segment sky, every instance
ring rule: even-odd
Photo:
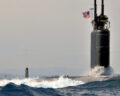
[[[24,75],[24,71],[26,67],[29,67],[30,72],[30,76],[43,76],[68,75],[84,75],[88,73],[90,69],[90,35],[92,31],[92,26],[91,22],[92,18],[88,19],[83,19],[82,12],[86,11],[93,7],[93,0],[0,0],[0,73],[8,73],[16,75]],[[113,68],[116,73],[120,73],[119,66],[120,68],[120,58],[119,60],[120,54],[120,31],[119,27],[120,13],[119,14],[120,6],[119,7],[120,0],[105,0],[105,12],[109,17],[110,22],[111,20],[111,27],[110,29],[111,33],[110,42],[111,40],[110,50],[111,54],[110,59],[110,64]],[[98,10],[100,10],[100,0],[98,0]]]

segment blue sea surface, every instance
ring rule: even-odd
[[[62,88],[55,88],[57,89],[49,88],[40,88],[30,87],[26,85],[23,84],[19,85],[13,84],[15,83],[10,83],[2,87],[0,87],[0,96],[120,96],[120,80],[108,80],[104,81],[98,81],[86,83],[81,85],[68,87]]]

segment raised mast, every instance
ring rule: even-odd
[[[96,0],[94,0],[94,20],[96,20],[97,14],[97,5]]]
[[[104,15],[104,0],[102,0],[101,10],[101,14]]]
[[[97,29],[97,4],[96,0],[94,0],[94,29]]]

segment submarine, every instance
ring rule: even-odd
[[[104,68],[108,68],[110,65],[110,30],[109,32],[110,25],[110,21],[108,21],[108,19],[107,15],[104,14],[104,0],[101,0],[101,13],[99,16],[97,13],[97,4],[96,0],[94,0],[94,20],[92,22],[93,27],[93,31],[91,33],[91,68],[93,68],[97,66],[103,66]]]
[[[101,0],[101,14],[99,15],[97,15],[97,4],[96,0],[94,0],[94,20],[92,21],[93,27],[93,31],[91,33],[91,69],[93,69],[97,66],[101,66],[105,68],[106,69],[110,67],[110,30],[109,32],[110,25],[110,21],[108,21],[108,17],[104,14],[104,0]],[[120,80],[120,76],[112,75],[108,74],[110,75],[104,75],[104,74],[96,76],[93,74],[94,75],[80,76],[63,76],[63,78],[65,78],[77,81],[82,81],[86,83],[95,81],[112,80]],[[55,77],[46,77],[34,79],[32,81],[40,82],[45,81],[54,81],[59,80],[59,76]],[[28,78],[28,76],[25,77]],[[26,73],[28,73],[27,71]]]

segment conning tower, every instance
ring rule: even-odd
[[[91,34],[91,68],[94,68],[96,66],[104,66],[105,68],[109,67],[110,63],[109,65],[110,51],[110,36],[109,25],[110,27],[109,23],[110,24],[108,20],[108,18],[104,13],[104,0],[101,0],[101,14],[99,15],[97,15],[97,4],[96,0],[94,0],[94,20],[92,22],[93,26],[93,30]]]

